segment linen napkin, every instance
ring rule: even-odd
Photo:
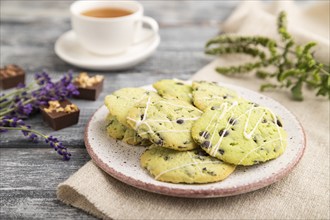
[[[287,177],[276,183],[256,191],[232,197],[205,199],[192,199],[171,197],[143,191],[125,184],[111,177],[101,170],[91,160],[67,180],[58,186],[57,194],[59,199],[63,202],[83,210],[99,218],[106,219],[329,219],[329,187],[329,135],[330,113],[329,102],[323,98],[316,98],[311,91],[304,91],[305,101],[297,102],[290,100],[288,92],[266,92],[267,95],[277,100],[297,116],[305,129],[307,140],[307,145],[305,153],[302,159],[295,169]],[[321,15],[329,17],[329,6],[326,12],[323,3],[317,4],[301,9],[293,4],[282,1],[272,7],[265,3],[247,1],[241,4],[224,24],[224,30],[228,32],[255,34],[259,31],[264,35],[275,35],[270,28],[260,28],[261,25],[274,28],[277,11],[285,6],[289,16],[288,20],[292,23],[297,14],[307,21],[309,16],[312,20]],[[208,80],[233,84],[257,91],[261,81],[252,76],[243,76],[231,78],[225,77],[215,72],[214,67],[218,65],[230,65],[236,62],[242,62],[247,57],[228,56],[217,59],[196,73],[191,79],[196,80]],[[299,17],[300,26],[295,26],[291,29],[297,28],[296,36],[303,41],[313,39],[325,44],[330,43],[319,39],[329,38],[329,27],[308,29]],[[329,57],[328,45],[324,50],[318,51],[320,60]],[[306,29],[305,33],[299,36],[301,29]]]
[[[330,44],[330,34],[329,30],[330,22],[329,12],[330,8],[330,1],[315,1],[311,3],[303,2],[296,2],[286,0],[288,1],[274,1],[271,3],[266,3],[259,1],[243,1],[234,11],[223,25],[223,31],[229,33],[234,33],[240,35],[260,35],[279,39],[279,35],[277,33],[277,24],[276,26],[277,17],[280,11],[287,11],[288,28],[290,35],[291,33],[296,42],[302,45],[312,41],[317,42],[315,57],[321,62],[324,63],[329,64],[330,60],[329,56]]]

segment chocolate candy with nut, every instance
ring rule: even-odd
[[[15,87],[20,83],[23,83],[24,85],[25,79],[25,73],[23,69],[16,65],[12,64],[10,64],[0,69],[0,89],[9,89]]]
[[[82,72],[84,73],[81,73],[75,78],[74,83],[78,88],[78,90],[80,94],[74,97],[79,99],[92,100],[96,100],[101,92],[103,88],[103,86],[104,76],[98,75],[93,76],[89,76],[86,72]]]
[[[55,130],[59,130],[63,128],[65,128],[78,123],[80,110],[79,109],[76,105],[67,100],[62,100],[64,101],[50,101],[48,102],[48,106],[44,106],[40,108],[42,113],[43,119],[47,124]]]

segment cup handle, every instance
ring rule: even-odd
[[[143,16],[142,19],[142,23],[148,25],[152,31],[152,33],[141,39],[136,39],[133,44],[136,45],[134,44],[139,44],[153,37],[157,34],[159,30],[159,26],[156,20],[152,18],[147,16]]]

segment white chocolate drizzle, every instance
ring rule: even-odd
[[[212,161],[208,162],[195,162],[186,164],[176,167],[166,170],[160,173],[156,176],[155,177],[156,181],[157,180],[163,175],[169,172],[183,168],[188,166],[202,164],[222,164],[222,162],[220,161]]]
[[[247,130],[250,120],[250,118],[253,108],[251,108],[248,114],[248,118],[247,119],[244,127],[244,131],[243,133],[245,138],[250,139],[251,139],[253,134],[254,134],[255,131],[262,119],[265,114],[265,112],[263,112],[263,113],[254,127],[250,133],[247,132]]]
[[[201,113],[202,113],[204,112],[192,106],[186,106],[178,105],[164,101],[159,101],[156,103],[165,103],[165,104],[181,108],[189,109],[193,110],[198,111]]]
[[[145,112],[144,112],[142,120],[136,122],[135,129],[138,129],[142,122],[146,120],[149,106],[151,102],[151,97],[148,97],[148,100],[146,104]]]

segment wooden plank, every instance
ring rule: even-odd
[[[73,148],[69,150],[72,154],[71,160],[64,162],[59,154],[58,156],[55,150],[39,148],[26,148],[22,149],[8,148],[1,148],[0,151],[1,158],[0,163],[0,190],[7,190],[13,189],[18,190],[55,190],[57,185],[65,180],[76,171],[90,159],[86,149]]]
[[[56,189],[57,185],[65,180],[87,162],[90,158],[85,149],[72,149],[73,158],[69,161],[64,161],[51,150],[38,148],[24,149],[12,149],[2,148],[0,151],[0,180],[0,205],[1,209],[0,214],[0,219],[77,219],[95,219],[83,212],[65,205],[56,199]]]
[[[72,207],[66,205],[62,203],[56,199],[56,194],[54,190],[18,190],[15,189],[11,190],[0,190],[0,205],[1,209],[0,214],[0,219],[6,220],[13,219],[74,219],[91,220],[95,218],[82,211]]]

